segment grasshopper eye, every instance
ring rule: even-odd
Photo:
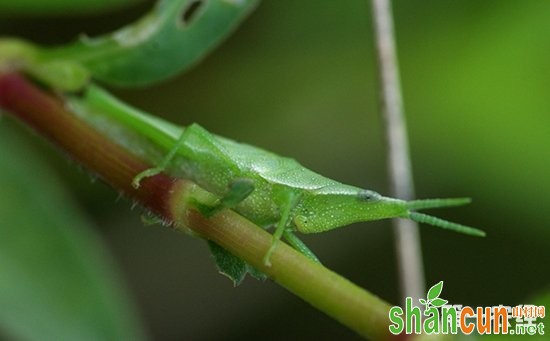
[[[362,190],[357,193],[359,201],[363,201],[368,202],[375,201],[379,200],[381,196],[377,193],[373,191],[366,190]]]

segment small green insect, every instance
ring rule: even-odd
[[[183,128],[139,111],[119,101],[98,87],[89,86],[81,97],[69,97],[68,101],[75,112],[101,130],[107,130],[119,143],[159,166],[139,174],[134,180],[134,186],[138,187],[142,179],[163,171],[192,180],[201,187],[219,197],[217,204],[209,207],[196,206],[205,215],[210,215],[224,208],[233,209],[256,224],[265,228],[275,226],[272,245],[264,260],[267,265],[278,240],[284,238],[295,248],[312,258],[316,259],[312,252],[296,237],[295,232],[306,233],[319,233],[357,222],[377,220],[388,218],[405,218],[475,236],[485,236],[483,231],[420,213],[415,210],[463,205],[470,202],[468,198],[436,199],[406,201],[385,197],[375,192],[340,183],[308,170],[293,159],[282,157],[261,149],[212,134],[196,124]],[[139,147],[153,144],[155,151]],[[145,137],[148,143],[140,142],[138,136]]]

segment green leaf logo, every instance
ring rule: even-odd
[[[435,298],[431,303],[433,307],[440,307],[448,303],[448,301],[440,298]]]
[[[448,303],[448,301],[439,297],[442,291],[443,287],[443,281],[440,281],[440,282],[431,287],[428,292],[426,300],[422,299],[418,299],[420,303],[425,306],[426,311],[432,307],[437,308],[442,306]]]
[[[428,301],[431,301],[437,298],[438,298],[442,291],[443,285],[443,281],[440,281],[440,282],[436,284],[430,288],[427,295]]]

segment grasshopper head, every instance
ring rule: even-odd
[[[316,233],[326,231],[357,222],[376,220],[393,217],[406,217],[408,210],[405,201],[398,200],[384,197],[376,192],[345,185],[329,186],[305,194],[295,212],[294,224],[299,232],[304,233]]]
[[[476,236],[485,236],[484,232],[470,227],[458,224],[415,211],[415,210],[464,205],[470,202],[469,198],[434,199],[406,201],[385,197],[375,192],[345,185],[332,185],[305,194],[295,211],[293,223],[300,233],[316,233],[326,231],[357,222],[376,220],[388,218],[405,218],[458,232]]]

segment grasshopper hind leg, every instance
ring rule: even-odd
[[[208,150],[211,158],[221,161],[235,173],[237,168],[233,161],[227,157],[226,152],[213,135],[196,123],[194,123],[184,129],[175,143],[160,163],[159,165],[145,170],[134,177],[131,185],[135,188],[139,188],[142,180],[148,177],[156,175],[166,170],[176,155],[177,154],[187,159],[192,160],[198,157],[193,145],[199,145],[203,148]]]

